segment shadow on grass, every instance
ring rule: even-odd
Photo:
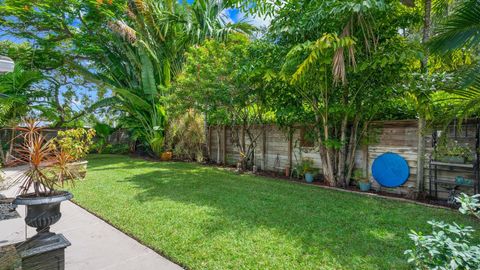
[[[112,157],[111,159],[92,159],[89,172],[93,174],[103,171],[127,171],[131,175],[114,181],[133,185],[135,191],[130,198],[146,205],[164,200],[174,201],[182,204],[209,208],[215,210],[208,213],[209,219],[191,222],[200,222],[202,238],[192,245],[225,236],[232,242],[238,237],[243,237],[255,250],[255,244],[250,235],[263,230],[266,236],[265,242],[272,241],[274,248],[281,249],[283,244],[293,244],[301,251],[297,254],[282,254],[282,250],[257,250],[276,256],[292,256],[299,267],[309,260],[347,269],[402,269],[407,267],[403,253],[411,245],[407,235],[410,229],[429,231],[426,221],[434,218],[446,220],[459,217],[452,212],[422,207],[415,205],[367,197],[284,182],[243,175],[236,175],[228,171],[189,163],[170,162],[166,163],[155,163],[141,160]],[[152,218],[160,209],[145,207],[145,211],[151,211]],[[274,234],[270,240],[268,234]]]

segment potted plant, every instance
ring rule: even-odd
[[[457,142],[459,141],[450,140],[445,136],[441,136],[433,154],[433,158],[436,160],[448,163],[458,163],[462,164],[472,157],[472,152],[470,148],[466,145],[462,145]]]
[[[96,133],[96,131],[92,129],[77,128],[75,129],[70,129],[63,131],[58,131],[57,136],[53,140],[52,147],[55,147],[61,151],[59,152],[66,154],[71,159],[67,166],[69,166],[73,171],[77,172],[80,177],[83,178],[86,176],[88,161],[82,159],[86,157],[92,144],[92,140]]]
[[[49,227],[60,219],[61,215],[60,210],[60,205],[62,201],[69,200],[74,196],[69,192],[56,189],[62,187],[66,181],[72,181],[78,178],[78,173],[69,165],[75,160],[71,155],[55,145],[56,139],[47,139],[42,133],[42,129],[38,127],[37,123],[33,121],[27,121],[25,127],[20,127],[14,128],[21,133],[17,138],[21,143],[15,146],[13,154],[13,162],[17,165],[26,165],[26,169],[22,171],[14,177],[14,181],[20,184],[19,194],[13,202],[14,205],[25,205],[27,211],[25,219],[26,224],[37,229],[37,235],[33,237],[36,239],[46,239],[55,234],[49,232]]]
[[[172,151],[165,151],[164,153],[163,151],[160,157],[160,160],[163,161],[168,161],[172,160],[173,155]]]
[[[353,174],[352,178],[357,184],[360,190],[365,192],[370,190],[371,188],[371,183],[367,176],[365,177],[362,170],[358,169],[356,169]]]
[[[298,164],[296,169],[301,176],[304,176],[306,182],[311,183],[313,182],[315,175],[318,173],[319,169],[314,167],[314,161],[309,158],[305,158]]]

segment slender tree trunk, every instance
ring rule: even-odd
[[[341,147],[340,148],[337,167],[337,176],[338,184],[342,185],[344,187],[348,186],[347,185],[347,180],[345,177],[345,169],[347,150],[347,142],[346,144],[347,131],[348,117],[349,116],[345,115],[343,121],[342,119],[340,134]]]
[[[205,142],[205,146],[208,160],[210,157],[210,138],[209,133],[210,135],[207,119],[207,115],[208,114],[204,113],[204,130]]]
[[[321,137],[322,132],[321,123],[321,118],[317,115],[315,115],[316,121],[316,125],[317,133],[319,134],[318,138],[319,150],[320,160],[321,158],[322,173],[327,183],[331,183],[332,179],[332,175],[329,175],[329,171],[327,154],[327,150],[323,142],[322,135]]]
[[[419,117],[418,122],[418,127],[417,136],[418,142],[417,149],[418,147],[417,154],[417,158],[416,185],[419,195],[423,193],[424,191],[424,176],[425,146],[424,131],[426,124],[425,118],[423,117]]]
[[[217,164],[220,164],[221,162],[221,143],[220,130],[218,126],[217,126],[216,130],[217,138]]]
[[[424,185],[424,168],[425,142],[423,136],[424,129],[426,125],[426,121],[423,115],[419,116],[418,125],[417,136],[418,140],[417,145],[417,160],[416,181],[416,185],[417,191],[419,195],[423,193]],[[425,45],[428,41],[430,37],[431,25],[431,12],[432,0],[425,0],[425,4],[424,9],[425,9],[424,20],[424,24],[422,42]],[[421,62],[422,66],[422,71],[428,74],[428,50],[429,49],[425,48],[425,55]]]
[[[324,145],[320,147],[324,147],[326,168],[326,172],[324,174],[326,178],[327,183],[332,186],[336,185],[336,181],[334,169],[335,159],[334,154],[331,148]],[[328,125],[326,121],[324,121],[323,124],[324,140],[327,141],[329,140],[329,134]]]
[[[5,158],[5,154],[3,150],[3,144],[0,139],[0,156],[2,164],[6,165],[5,164],[6,162]]]
[[[351,176],[353,171],[355,158],[355,153],[357,148],[358,142],[358,131],[359,119],[360,118],[356,117],[352,126],[350,133],[350,138],[347,153],[346,167],[345,180],[345,185],[348,187],[350,183]]]
[[[266,136],[266,128],[264,124],[262,127],[262,170],[266,170],[266,163],[267,165],[266,156],[266,149],[267,151],[266,144],[267,143]]]
[[[11,130],[11,135],[9,149],[7,153],[6,152],[5,161],[6,163],[10,162],[11,157],[13,152],[15,136],[15,130],[13,127]]]
[[[432,0],[425,0],[425,4],[424,9],[425,9],[424,20],[422,43],[425,45],[428,41],[430,37],[431,27],[431,12]],[[425,55],[423,59],[421,60],[422,68],[423,71],[426,72],[428,71],[427,64],[428,66],[428,51],[425,47]]]

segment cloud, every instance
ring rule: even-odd
[[[226,14],[229,19],[233,22],[246,22],[252,24],[252,25],[260,28],[261,27],[267,27],[270,25],[272,18],[267,16],[268,17],[263,17],[255,15],[254,16],[245,14],[237,9],[226,9],[224,13]]]
[[[257,27],[269,27],[272,19],[271,17],[262,17],[256,16],[250,17],[252,16],[247,16],[245,21]]]

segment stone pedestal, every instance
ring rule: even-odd
[[[38,234],[27,240],[7,247],[3,247],[0,253],[0,262],[4,257],[5,261],[9,261],[9,265],[5,265],[3,269],[42,270],[65,270],[65,248],[72,244],[61,234],[47,233],[49,234]]]

